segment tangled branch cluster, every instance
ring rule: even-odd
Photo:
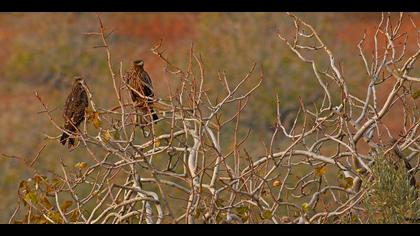
[[[214,100],[206,88],[206,69],[200,56],[191,48],[186,71],[174,65],[163,54],[160,43],[151,50],[166,66],[166,70],[176,81],[175,92],[169,87],[169,99],[158,98],[159,122],[146,125],[151,135],[147,139],[137,135],[139,129],[134,126],[132,120],[135,111],[122,94],[127,93],[127,85],[123,82],[122,62],[118,73],[114,69],[104,27],[100,21],[100,32],[88,34],[99,37],[106,53],[109,71],[118,105],[111,108],[95,107],[95,98],[89,91],[92,119],[87,120],[77,136],[80,141],[78,148],[86,150],[92,161],[91,166],[84,162],[73,168],[62,165],[62,171],[53,178],[37,175],[30,181],[23,181],[18,191],[24,204],[14,212],[26,211],[24,222],[67,223],[308,223],[343,222],[349,216],[356,222],[364,222],[365,210],[361,202],[371,191],[371,182],[376,179],[372,171],[378,156],[392,154],[407,163],[417,162],[405,171],[414,177],[419,168],[419,123],[413,88],[420,80],[411,73],[420,54],[420,42],[415,53],[406,56],[407,33],[400,32],[403,17],[402,13],[394,26],[390,17],[383,15],[374,35],[374,53],[370,56],[364,51],[365,35],[358,45],[369,83],[365,98],[358,97],[351,90],[336,58],[312,26],[293,14],[288,14],[294,27],[292,40],[278,33],[279,39],[304,63],[311,67],[323,93],[322,102],[312,107],[305,105],[304,98],[299,99],[299,109],[291,127],[283,126],[280,110],[281,105],[277,98],[278,109],[274,131],[264,153],[251,155],[244,144],[253,139],[249,132],[241,133],[241,116],[253,94],[261,85],[263,74],[256,72],[255,64],[238,83],[232,84],[225,74],[219,74],[220,90],[224,95]],[[404,123],[403,133],[390,143],[391,135],[382,119],[396,103],[403,104],[400,120]],[[376,89],[386,81],[393,84],[383,104],[378,102]],[[54,121],[46,104],[39,98],[52,123],[62,132],[62,128]],[[96,132],[87,132],[90,121],[100,123]],[[220,137],[228,130],[233,144],[224,143]],[[232,107],[237,108],[231,117],[222,118],[221,114]],[[369,146],[369,152],[361,151],[360,144]],[[328,63],[322,63],[323,56]],[[10,220],[15,220],[15,213]]]

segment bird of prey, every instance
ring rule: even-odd
[[[75,139],[70,137],[69,138],[69,134],[75,133],[77,131],[78,127],[85,118],[85,110],[89,105],[87,94],[83,85],[84,81],[81,77],[75,77],[75,81],[74,81],[72,89],[66,100],[64,108],[64,130],[67,132],[63,132],[60,140],[61,144],[65,145],[68,140],[68,148],[74,146]]]
[[[153,103],[154,95],[152,83],[151,79],[147,72],[144,69],[144,60],[137,60],[133,62],[133,67],[127,76],[126,81],[129,86],[130,90],[131,97],[134,103],[135,103],[136,109],[140,109],[143,113],[147,114],[151,114],[154,122],[158,121],[158,117],[156,113],[153,109]]]

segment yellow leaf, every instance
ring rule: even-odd
[[[308,213],[310,209],[310,205],[309,204],[305,202],[305,203],[302,204],[302,210],[306,213],[307,211]]]
[[[68,200],[67,201],[63,201],[65,202],[59,207],[63,210],[61,211],[67,211],[68,208],[72,206],[73,202]]]
[[[94,112],[93,115],[92,122],[95,128],[97,128],[97,129],[101,127],[101,122],[100,117],[98,112]]]
[[[273,215],[271,211],[269,210],[265,210],[262,214],[262,219],[271,219]]]
[[[339,180],[339,186],[347,190],[351,188],[352,186],[353,188],[353,178],[351,177],[346,177],[346,178]]]
[[[321,176],[325,175],[326,171],[326,166],[321,166],[316,168],[315,169],[315,173],[316,175],[321,177]]]
[[[103,133],[103,138],[106,142],[110,141],[112,137],[110,131],[109,130],[105,130]]]
[[[49,212],[48,213],[48,217],[54,221],[56,223],[62,223],[63,221],[59,213],[55,211],[51,211]]]
[[[76,222],[78,219],[79,217],[79,213],[76,209],[75,212],[74,210],[70,216],[71,223],[72,222]]]
[[[98,129],[99,128],[101,127],[101,121],[99,119],[95,119],[93,122],[94,127]]]
[[[79,162],[75,164],[74,167],[79,169],[83,169],[87,167],[87,163],[85,162]]]
[[[160,146],[160,140],[156,140],[154,143],[155,148],[161,147]]]
[[[34,192],[30,192],[26,194],[25,193],[24,199],[25,201],[30,202],[34,204],[37,204],[38,203],[38,199],[35,193]]]
[[[282,181],[280,180],[275,180],[272,185],[273,187],[277,187],[282,185]]]

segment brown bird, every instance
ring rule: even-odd
[[[144,69],[144,60],[137,60],[133,62],[133,66],[132,70],[128,73],[127,78],[127,82],[130,87],[130,91],[132,100],[136,103],[136,109],[139,108],[143,113],[147,114],[151,114],[154,122],[158,121],[158,117],[156,113],[153,109],[153,104],[154,94],[153,90],[152,81],[149,75]]]
[[[63,132],[60,140],[61,144],[65,145],[68,139],[68,148],[74,146],[75,139],[70,137],[68,133],[72,134],[76,132],[78,128],[77,128],[85,118],[85,110],[89,104],[87,94],[83,86],[84,80],[80,77],[75,77],[75,80],[73,84],[72,90],[67,99],[65,103],[64,110],[64,130],[67,132]]]

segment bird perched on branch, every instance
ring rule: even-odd
[[[64,108],[64,130],[67,132],[63,132],[60,140],[61,144],[65,145],[68,140],[68,147],[73,147],[76,140],[68,135],[77,132],[78,127],[85,118],[85,110],[89,104],[87,94],[83,84],[84,84],[84,80],[80,77],[75,77],[75,80],[73,84],[72,90],[68,96]]]
[[[127,76],[126,81],[129,86],[130,90],[131,97],[134,103],[135,103],[136,109],[140,109],[143,113],[147,114],[151,114],[153,120],[155,123],[158,119],[157,115],[153,108],[153,104],[154,94],[153,90],[152,81],[149,75],[144,69],[144,60],[137,60],[133,62],[133,67]]]

